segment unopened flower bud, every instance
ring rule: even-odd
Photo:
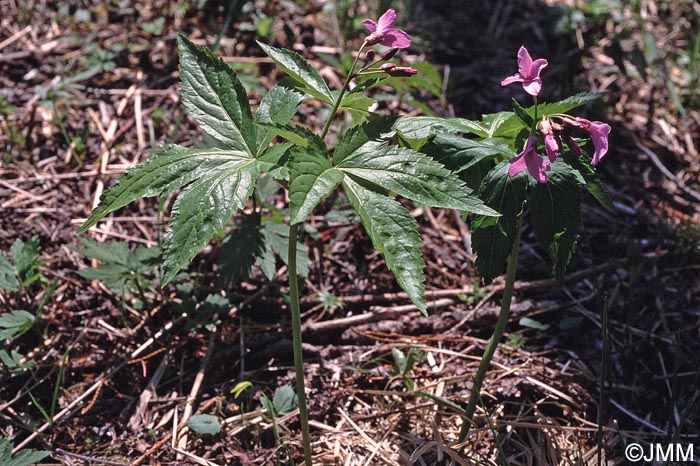
[[[384,71],[388,73],[391,70],[397,67],[396,66],[396,65],[392,63],[385,63],[380,66],[380,70]]]
[[[394,67],[386,71],[393,77],[409,77],[414,75],[418,73],[418,70],[408,67]]]
[[[376,54],[376,52],[372,49],[371,49],[367,51],[365,55],[365,62],[368,63],[374,61]]]
[[[387,61],[393,58],[397,53],[399,49],[398,47],[394,47],[394,48],[388,50],[381,55],[381,60],[383,61]]]

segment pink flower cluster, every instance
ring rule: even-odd
[[[550,163],[554,163],[558,154],[562,152],[564,143],[573,152],[579,156],[584,152],[571,135],[573,129],[578,129],[587,133],[593,143],[594,151],[591,162],[594,166],[598,164],[608,151],[608,137],[612,128],[607,124],[599,121],[593,121],[564,114],[544,116],[537,126],[544,139],[545,150],[548,160],[538,154],[537,149],[539,138],[532,134],[526,141],[523,151],[511,160],[508,172],[510,178],[526,170],[540,183],[548,182],[547,172],[551,169]],[[541,70],[549,64],[546,59],[539,59],[533,60],[526,48],[522,45],[518,52],[518,73],[504,79],[500,85],[504,86],[516,82],[521,82],[524,90],[531,95],[537,96],[542,89]]]
[[[408,48],[411,43],[411,38],[405,31],[395,28],[396,16],[395,10],[389,8],[376,22],[371,19],[365,19],[362,24],[371,32],[365,39],[364,44],[370,46],[378,44],[392,48],[381,56],[381,61],[386,61],[392,58],[399,49]],[[416,69],[408,67],[401,67],[391,63],[385,63],[378,69],[394,77],[409,77],[418,73]],[[370,50],[367,54],[368,61],[374,58],[374,52]]]

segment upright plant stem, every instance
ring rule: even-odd
[[[354,71],[361,54],[366,44],[364,41],[362,45],[359,49],[344,83],[335,102],[331,112],[325,124],[320,137],[323,140],[326,136],[328,132],[338,110],[345,93],[346,92],[350,82],[354,76]]]
[[[469,432],[478,401],[480,397],[480,391],[491,361],[504,332],[509,316],[516,275],[518,259],[518,254],[520,241],[522,217],[518,220],[517,230],[512,250],[508,258],[505,283],[499,315],[492,335],[488,342],[481,359],[470,395],[467,407],[465,411],[465,418],[461,428],[457,443],[463,443]]]
[[[288,259],[288,269],[290,292],[290,300],[292,319],[293,351],[295,370],[295,376],[301,424],[303,446],[304,450],[305,466],[312,466],[312,458],[308,412],[306,403],[303,356],[302,351],[302,328],[300,311],[299,288],[297,273],[296,248],[298,228],[298,224],[292,224],[289,230]],[[353,63],[346,79],[340,91],[329,116],[319,138],[325,139],[345,93],[354,75],[354,71],[361,53],[367,43],[363,43]]]
[[[298,224],[290,225],[289,233],[288,256],[288,269],[290,292],[291,313],[292,319],[293,351],[295,370],[297,394],[300,414],[300,422],[302,433],[302,439],[304,451],[305,465],[312,466],[312,460],[308,412],[306,402],[304,374],[304,367],[302,349],[302,330],[300,310],[299,291],[299,287],[297,273],[297,262],[296,253]]]

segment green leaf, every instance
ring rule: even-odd
[[[292,51],[273,47],[260,42],[257,42],[266,54],[289,76],[296,81],[304,85],[305,90],[311,95],[330,105],[334,103],[333,96],[327,84],[314,68],[300,55]]]
[[[526,128],[532,128],[533,124],[534,124],[534,120],[533,116],[529,115],[526,110],[522,106],[515,98],[512,98],[512,102],[514,111],[525,127]]]
[[[491,170],[483,180],[480,190],[480,197],[484,200],[485,204],[501,213],[502,217],[487,217],[479,215],[475,216],[472,222],[473,235],[472,242],[477,255],[476,264],[478,271],[486,283],[490,283],[494,278],[503,272],[505,263],[512,250],[516,235],[518,218],[521,214],[528,182],[526,171],[510,179],[507,174],[509,162],[504,160]]]
[[[97,280],[103,282],[107,287],[116,292],[122,292],[123,288],[127,281],[134,276],[126,266],[119,264],[110,263],[108,264],[101,264],[95,268],[87,268],[78,270],[77,273],[82,277],[89,280]]]
[[[586,189],[591,193],[606,210],[612,213],[617,213],[617,209],[612,202],[608,193],[603,186],[597,173],[588,159],[583,156],[579,156],[571,152],[565,152],[563,156],[564,161],[577,171],[581,176],[585,182]]]
[[[342,172],[332,167],[331,163],[327,156],[327,152],[315,144],[306,148],[295,146],[290,151],[290,159],[288,165],[290,176],[289,194],[290,198],[290,222],[294,224],[303,222],[318,204],[336,188],[343,178]]]
[[[403,137],[409,140],[424,140],[433,135],[441,133],[457,133],[462,131],[463,127],[456,123],[454,119],[448,119],[432,117],[403,117],[397,119],[394,125],[394,129],[402,134]]]
[[[210,171],[215,172],[223,166],[233,162],[245,160],[248,156],[245,152],[232,150],[218,149],[192,149],[170,144],[158,152],[145,162],[131,169],[103,194],[98,207],[94,209],[87,221],[78,229],[78,233],[83,233],[109,213],[118,209],[142,197],[150,197],[165,193],[169,193],[179,188]]]
[[[180,67],[181,95],[185,106],[192,118],[199,124],[203,131],[213,137],[227,148],[243,151],[253,157],[256,153],[256,133],[246,91],[232,68],[206,48],[195,45],[182,35],[178,35]]]
[[[268,173],[275,179],[279,181],[289,181],[289,173],[286,165],[288,161],[288,150],[294,145],[291,143],[284,143],[271,146],[256,159],[258,167],[261,173]]]
[[[15,338],[20,336],[29,330],[32,326],[35,320],[35,316],[27,311],[21,310],[14,310],[0,314],[0,341],[9,338]]]
[[[253,384],[249,381],[242,381],[237,384],[234,388],[230,390],[230,393],[234,395],[234,398],[238,399],[240,395],[249,388],[253,388]]]
[[[275,255],[279,256],[284,263],[288,265],[289,227],[283,224],[272,222],[266,222],[261,229],[266,250],[259,259],[258,263],[268,279],[272,279],[276,271],[275,266]],[[299,240],[297,243],[297,272],[300,276],[304,277],[308,276],[309,270],[309,261],[308,250]]]
[[[511,147],[496,139],[473,140],[449,134],[439,134],[427,144],[422,147],[421,151],[427,154],[456,173],[460,173],[485,160],[492,160],[499,156],[509,159],[518,155],[513,151]]]
[[[1,252],[0,255],[0,290],[15,291],[19,291],[20,287],[20,282],[16,268],[12,264]]]
[[[459,118],[450,119],[451,124],[458,128],[462,132],[475,134],[477,136],[485,138],[491,138],[502,135],[500,129],[504,122],[515,116],[513,112],[501,112],[493,114],[483,115],[482,120],[478,122]]]
[[[530,328],[542,331],[546,331],[550,328],[550,324],[545,324],[529,317],[523,317],[519,320],[519,324],[524,327]]]
[[[286,124],[291,120],[303,98],[303,94],[289,88],[278,85],[272,88],[263,98],[256,113],[255,118],[255,123]],[[259,152],[264,151],[272,140],[275,134],[267,129],[263,128],[258,131],[257,142]]]
[[[12,454],[13,447],[9,440],[0,437],[0,463],[4,466],[29,466],[37,463],[51,454],[50,451],[23,450],[19,452],[13,457]]]
[[[555,103],[547,103],[539,106],[538,111],[538,115],[543,116],[560,113],[564,113],[599,99],[605,95],[605,93],[599,93],[581,92]],[[534,106],[527,109],[529,114],[531,111],[534,115]]]
[[[205,414],[200,415],[195,415],[190,418],[187,424],[189,429],[190,429],[197,434],[202,435],[204,434],[209,435],[216,435],[220,433],[222,428],[219,420],[216,416]]]
[[[488,137],[496,137],[515,138],[519,132],[530,127],[525,125],[519,116],[512,112],[502,112],[497,114],[483,116],[482,119],[485,123],[489,120],[491,127],[488,132]],[[561,101],[554,103],[543,103],[538,105],[537,110],[537,114],[538,118],[548,115],[564,113],[595,100],[605,94],[599,93],[591,93],[583,92],[567,98]],[[534,118],[535,112],[535,106],[533,105],[524,110],[523,118]]]
[[[356,93],[346,93],[341,102],[339,108],[351,109],[359,112],[365,115],[369,114],[369,109],[376,101],[373,99],[362,94]]]
[[[79,238],[83,246],[69,246],[70,249],[79,253],[91,259],[96,259],[105,263],[112,263],[126,265],[127,261],[127,257],[130,253],[129,246],[127,242],[114,241],[108,246],[102,243],[86,238]]]
[[[298,407],[298,399],[296,394],[291,386],[286,385],[276,388],[272,402],[276,416],[282,416],[292,411]]]
[[[347,176],[343,182],[343,186],[354,209],[359,213],[363,224],[376,249],[384,256],[387,266],[391,270],[400,286],[407,294],[416,307],[427,314],[424,296],[424,279],[423,270],[425,266],[420,249],[422,243],[417,231],[418,226],[415,220],[403,206],[395,200],[366,188]]]
[[[333,153],[333,161],[337,164],[341,163],[346,157],[360,148],[365,144],[372,141],[388,140],[395,132],[393,127],[399,117],[381,117],[375,118],[370,121],[358,126],[354,126],[341,137],[336,146]]]
[[[306,130],[299,126],[277,124],[275,123],[255,123],[260,127],[272,134],[278,136],[291,142],[298,146],[305,147],[309,146],[309,141],[307,138],[307,134],[311,134]]]
[[[222,267],[221,272],[224,279],[228,282],[236,283],[248,277],[251,269],[256,259],[264,250],[264,245],[262,235],[260,231],[260,213],[254,213],[244,217],[223,243],[220,251],[219,262]]]
[[[4,349],[0,349],[0,360],[7,368],[12,373],[18,373],[27,370],[35,365],[35,361],[31,358],[27,358],[15,349],[10,350],[10,352]],[[2,460],[2,455],[0,452],[0,460]],[[0,464],[6,464],[1,462],[0,462]]]
[[[533,219],[535,230],[535,235],[542,247],[548,251],[553,263],[553,274],[558,281],[562,281],[568,263],[573,253],[581,221],[580,205],[581,195],[579,174],[567,164],[552,164],[551,169],[548,173],[548,183],[536,183],[531,194]]]
[[[408,149],[376,143],[366,143],[335,166],[344,173],[356,179],[364,180],[417,202],[437,207],[453,208],[488,215],[498,215],[498,213],[484,205],[459,178],[433,159],[423,154]]]
[[[181,269],[188,265],[200,249],[204,247],[213,237],[221,232],[228,221],[237,210],[244,207],[252,192],[259,174],[256,163],[252,159],[232,161],[205,175],[193,183],[180,194],[173,207],[169,230],[164,242],[163,263],[164,270],[163,285],[169,283]]]

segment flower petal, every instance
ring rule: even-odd
[[[375,32],[377,28],[377,24],[374,20],[370,19],[366,19],[361,23],[371,32]]]
[[[394,9],[389,9],[378,19],[378,29],[380,32],[389,31],[394,28],[396,20],[396,13]]]
[[[540,73],[542,69],[546,67],[548,65],[548,61],[546,59],[540,58],[541,59],[536,59],[532,64],[530,71],[530,77],[533,78],[539,78]]]
[[[399,29],[393,29],[384,33],[384,40],[381,41],[380,44],[388,47],[405,48],[409,47],[411,43],[411,39],[409,35],[404,31]]]
[[[528,79],[523,80],[523,88],[529,95],[537,96],[541,90],[542,85],[542,81],[539,77],[537,78],[528,80]]]
[[[517,54],[518,70],[521,76],[527,77],[531,76],[530,71],[532,67],[533,62],[531,57],[527,49],[523,46],[521,46]]]
[[[551,163],[555,162],[556,157],[560,150],[559,143],[556,137],[552,133],[548,133],[544,136],[546,151],[549,159]]]
[[[550,169],[550,164],[546,159],[539,157],[535,151],[531,151],[524,154],[524,160],[528,170],[531,176],[541,183],[547,183],[548,179],[546,171]]]
[[[510,160],[510,164],[508,170],[508,176],[511,178],[526,170],[527,170],[527,165],[525,159],[525,153],[521,153],[521,154],[514,158]]]
[[[517,82],[523,82],[524,80],[520,74],[516,74],[505,78],[501,83],[501,86],[505,86],[512,83]]]
[[[608,142],[608,136],[611,131],[611,127],[607,124],[599,121],[591,122],[590,135],[595,149],[591,164],[596,165],[604,156],[607,152],[609,147]]]

